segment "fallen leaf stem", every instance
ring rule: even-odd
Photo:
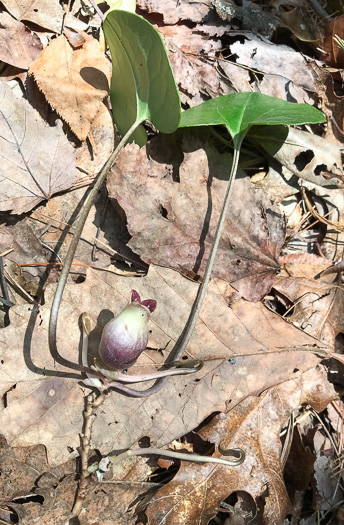
[[[245,459],[245,451],[239,448],[226,450],[226,456],[235,456],[236,459],[230,460],[209,456],[202,456],[195,454],[182,453],[151,447],[153,448],[144,448],[128,450],[116,456],[109,456],[109,460],[114,466],[131,456],[149,455],[153,454],[188,461],[204,463],[214,463],[234,467],[241,465]]]

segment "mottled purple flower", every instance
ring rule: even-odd
[[[115,370],[123,370],[133,365],[139,356],[146,348],[148,339],[148,322],[150,314],[156,309],[156,301],[150,299],[141,301],[140,296],[135,290],[132,290],[130,302],[115,318],[108,322],[104,328],[99,348],[99,354],[104,364],[108,367]]]

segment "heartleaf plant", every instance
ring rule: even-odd
[[[49,329],[49,346],[53,358],[62,365],[81,372],[87,376],[85,383],[97,388],[101,396],[90,401],[85,412],[85,425],[90,431],[92,414],[104,399],[104,392],[111,387],[135,397],[144,397],[158,392],[164,385],[169,375],[199,371],[199,365],[183,368],[176,365],[168,370],[166,374],[159,372],[153,377],[134,378],[123,374],[114,381],[108,379],[99,369],[89,368],[86,360],[89,325],[87,318],[83,317],[83,364],[74,363],[59,355],[56,342],[58,314],[63,292],[78,243],[89,212],[96,199],[98,191],[123,146],[128,142],[135,142],[142,147],[147,141],[143,124],[147,119],[159,132],[172,133],[179,126],[183,127],[224,124],[232,137],[234,145],[234,155],[224,203],[204,278],[199,290],[184,331],[172,352],[175,359],[179,360],[187,345],[196,322],[210,276],[229,203],[230,191],[237,169],[242,140],[252,125],[299,124],[320,122],[324,120],[322,114],[310,106],[293,104],[254,93],[245,93],[217,98],[184,112],[180,123],[180,98],[162,38],[152,25],[135,13],[121,10],[112,10],[103,23],[105,36],[111,52],[113,67],[110,92],[114,121],[122,137],[120,142],[100,172],[81,213],[65,261],[52,305]],[[82,482],[88,475],[87,465],[90,435],[84,434],[82,442],[81,454],[82,470]],[[154,386],[143,391],[131,389],[121,383],[145,381],[159,377]],[[235,460],[220,460],[231,467],[240,465],[246,456],[241,449],[229,450],[224,454],[237,456]],[[82,501],[81,495],[83,486],[81,482],[75,508],[79,508]],[[128,451],[127,456],[146,453],[141,451]],[[196,460],[197,456],[190,454],[187,459]],[[197,459],[204,462],[208,458]],[[145,307],[144,302],[136,301]]]
[[[192,127],[201,126],[224,125],[232,138],[234,150],[233,159],[223,204],[203,279],[199,289],[183,334],[183,340],[180,345],[180,349],[185,349],[197,320],[210,278],[226,216],[229,208],[231,191],[238,167],[241,146],[244,138],[251,127],[257,125],[300,125],[308,123],[314,124],[326,121],[323,114],[311,105],[292,103],[273,97],[258,93],[243,93],[231,94],[209,100],[197,106],[184,111],[181,116],[180,127]]]
[[[84,206],[74,231],[74,235],[67,254],[55,294],[51,310],[49,328],[49,347],[53,358],[62,365],[86,374],[85,384],[95,388],[101,393],[97,397],[92,394],[88,397],[85,413],[85,432],[82,437],[81,456],[82,473],[73,510],[76,514],[80,511],[89,474],[88,467],[88,453],[90,446],[90,435],[95,411],[105,399],[105,392],[110,388],[114,388],[124,393],[137,397],[144,397],[160,390],[169,375],[193,373],[200,369],[201,363],[186,365],[175,363],[167,370],[144,376],[131,376],[113,371],[116,381],[104,374],[104,370],[88,368],[87,357],[88,338],[90,327],[89,319],[84,314],[82,319],[83,337],[82,364],[72,362],[60,355],[57,348],[57,323],[60,304],[74,256],[86,219],[109,170],[125,144],[134,141],[141,146],[146,143],[146,132],[142,125],[145,120],[150,121],[157,130],[166,133],[171,133],[177,129],[180,119],[180,98],[172,70],[161,36],[151,24],[134,13],[121,10],[114,10],[109,13],[103,24],[105,36],[111,52],[113,67],[110,92],[114,121],[122,137],[120,142],[100,172]],[[120,313],[108,329],[111,333],[101,349],[105,356],[116,347],[121,349],[121,359],[126,351],[143,350],[147,327],[145,322],[139,328],[131,326],[129,336],[135,339],[129,348],[123,348],[122,341],[128,334],[123,332],[123,317],[129,315],[130,304],[124,311]],[[238,466],[244,461],[245,455],[241,449],[229,450],[224,455],[234,455],[236,459],[216,461],[231,466]],[[132,389],[121,383],[150,381],[158,378],[156,385],[143,391]],[[131,304],[136,303],[143,310],[153,311],[153,300],[141,301],[136,291],[132,292]],[[206,462],[209,458],[188,454],[186,460]],[[143,451],[131,451],[130,455],[147,454]],[[153,453],[165,454],[163,450],[154,449]],[[98,7],[94,4],[98,14],[103,15]],[[118,362],[111,356],[111,362]],[[116,331],[112,330],[114,324]]]
[[[108,172],[123,146],[129,141],[136,141],[140,146],[146,143],[146,134],[142,125],[145,120],[149,120],[157,130],[171,134],[178,126],[180,119],[180,98],[169,60],[161,36],[151,24],[135,13],[121,10],[114,10],[109,13],[104,22],[104,33],[109,46],[113,61],[113,67],[111,83],[111,97],[114,121],[121,135],[122,139],[100,172],[85,204],[74,231],[74,235],[67,254],[56,291],[51,310],[49,330],[49,344],[51,353],[54,359],[64,366],[89,374],[91,370],[83,365],[69,361],[59,354],[56,343],[58,314],[63,293],[75,252],[87,217]],[[143,396],[142,392],[129,389],[118,382],[117,389],[133,395]],[[106,382],[106,378],[97,370],[92,373]],[[189,370],[181,370],[180,373],[187,373]],[[115,387],[114,381],[111,386]]]

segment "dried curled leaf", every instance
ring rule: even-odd
[[[301,374],[297,372],[292,380],[275,387],[258,397],[247,398],[227,414],[220,414],[199,432],[202,438],[214,443],[219,448],[213,455],[221,458],[220,449],[244,448],[246,455],[244,463],[235,469],[212,464],[197,465],[187,462],[183,462],[177,474],[172,481],[159,490],[150,502],[147,511],[150,525],[165,523],[176,525],[191,525],[195,523],[206,525],[217,514],[221,502],[225,500],[235,491],[244,491],[250,494],[256,504],[268,489],[268,496],[265,500],[264,513],[264,523],[281,523],[290,508],[290,504],[283,478],[283,466],[281,462],[281,449],[280,430],[294,409],[304,403],[309,404],[319,411],[324,410],[329,403],[338,396],[332,384],[327,381],[325,368],[319,366]],[[250,509],[253,515],[260,511],[253,505]]]

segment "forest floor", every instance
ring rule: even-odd
[[[160,391],[147,397],[128,395],[113,387],[100,393],[95,383],[51,356],[48,341],[51,306],[76,223],[96,177],[120,140],[114,125],[109,94],[112,70],[99,15],[82,1],[22,0],[20,4],[2,0],[0,15],[0,288],[0,523],[85,524],[247,525],[311,525],[344,523],[343,388],[344,319],[343,264],[344,229],[343,122],[344,13],[305,0],[270,2],[219,0],[137,0],[136,13],[152,24],[162,36],[180,95],[182,111],[212,99],[238,93],[260,93],[289,102],[312,105],[324,114],[327,122],[293,127],[279,126],[253,127],[242,144],[239,165],[212,275],[196,326],[181,362],[187,366],[204,363],[195,373],[172,376]],[[128,305],[132,290],[158,303],[149,320],[148,346],[130,370],[130,375],[149,374],[162,369],[184,329],[205,270],[220,213],[233,155],[233,140],[224,126],[181,128],[170,134],[157,133],[156,126],[145,123],[148,145],[127,144],[111,168],[86,221],[61,302],[57,333],[58,351],[64,359],[80,365],[83,357],[81,315],[86,313],[90,322],[86,365],[93,365],[104,325]],[[151,447],[227,460],[227,450],[242,449],[246,458],[236,466],[188,461],[166,457],[162,452],[129,457],[118,463],[113,459],[124,450]],[[133,2],[115,1],[109,4],[133,10]],[[156,63],[156,86],[158,98],[160,64]],[[106,15],[106,2],[99,6]]]

